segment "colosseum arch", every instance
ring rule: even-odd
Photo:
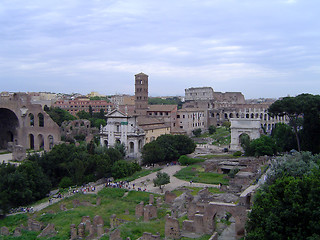
[[[242,149],[240,145],[239,137],[243,134],[247,134],[250,138],[251,139],[255,139],[260,137],[260,126],[261,124],[260,119],[231,119],[231,139],[230,150],[237,151]]]

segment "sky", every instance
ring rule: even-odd
[[[124,0],[0,0],[0,91],[19,92],[36,92],[43,91],[60,93],[80,93],[85,94],[95,91],[105,95],[120,94],[134,94],[134,75],[143,72],[149,75],[149,96],[169,96],[184,95],[184,89],[192,87],[211,87],[217,92],[242,92],[246,98],[276,98],[290,95],[295,96],[302,93],[320,94],[320,39],[319,0]]]

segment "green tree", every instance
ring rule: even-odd
[[[201,135],[202,130],[199,128],[195,129],[192,131],[192,132],[195,137],[200,137]]]
[[[318,168],[311,174],[302,176],[301,178],[297,178],[290,176],[284,176],[276,180],[274,184],[268,186],[261,190],[256,194],[254,204],[251,211],[248,216],[248,221],[246,225],[247,234],[246,239],[251,240],[278,239],[278,240],[295,239],[320,239],[320,227],[319,223],[320,219],[320,209],[319,205],[320,197],[320,173]]]
[[[48,108],[45,108],[45,110],[49,115],[54,122],[56,122],[60,127],[62,123],[62,122],[66,121],[75,120],[76,118],[65,110],[57,107],[54,108],[52,107]]]
[[[224,127],[228,130],[230,130],[231,124],[231,122],[229,121],[224,121],[222,125]]]
[[[248,156],[254,156],[259,157],[257,156],[262,156],[266,155],[271,156],[276,154],[278,150],[277,146],[272,138],[268,136],[262,135],[260,138],[252,140],[250,143],[249,148],[248,146],[245,150],[245,154]]]
[[[91,105],[89,105],[89,114],[92,119],[93,116],[93,110]]]
[[[154,179],[153,180],[154,186],[159,186],[160,190],[162,188],[160,187],[166,184],[170,183],[170,177],[167,173],[163,172],[157,172],[156,178]]]
[[[214,134],[216,131],[216,127],[214,125],[210,125],[208,129],[210,135],[211,133],[211,135]]]
[[[90,118],[90,114],[87,112],[83,110],[79,111],[76,115],[77,115],[79,119],[85,119],[89,120]]]
[[[296,148],[295,137],[292,127],[289,126],[289,125],[282,123],[277,123],[273,129],[272,130],[271,136],[275,141],[281,152],[289,151]]]
[[[145,164],[149,164],[153,163],[162,162],[165,160],[165,156],[162,148],[159,144],[158,142],[154,141],[151,142],[144,145],[142,151],[142,155],[143,163]]]

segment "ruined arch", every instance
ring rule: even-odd
[[[231,132],[231,140],[230,149],[234,151],[242,150],[242,148],[240,144],[240,136],[243,134],[247,134],[250,138],[251,139],[255,139],[260,137],[260,128],[261,122],[260,124],[260,119],[231,119],[231,128],[230,126]]]
[[[39,133],[38,137],[37,141],[38,139],[38,144],[39,148],[37,149],[41,150],[44,149],[44,138],[42,134],[40,134]]]
[[[30,126],[34,126],[34,116],[31,112],[29,115],[29,124]]]
[[[53,148],[54,144],[54,137],[51,135],[48,136],[49,149],[51,150]]]
[[[6,108],[0,108],[0,149],[7,149],[8,145],[8,142],[16,142],[17,136],[17,129],[19,126],[19,122],[18,118],[14,112]]]

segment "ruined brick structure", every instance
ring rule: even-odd
[[[7,149],[11,142],[13,147],[19,145],[26,149],[31,149],[38,150],[42,149],[49,151],[53,146],[61,141],[60,131],[59,127],[42,108],[41,105],[31,103],[30,97],[25,93],[15,93],[13,94],[1,95],[0,100],[0,149]]]

